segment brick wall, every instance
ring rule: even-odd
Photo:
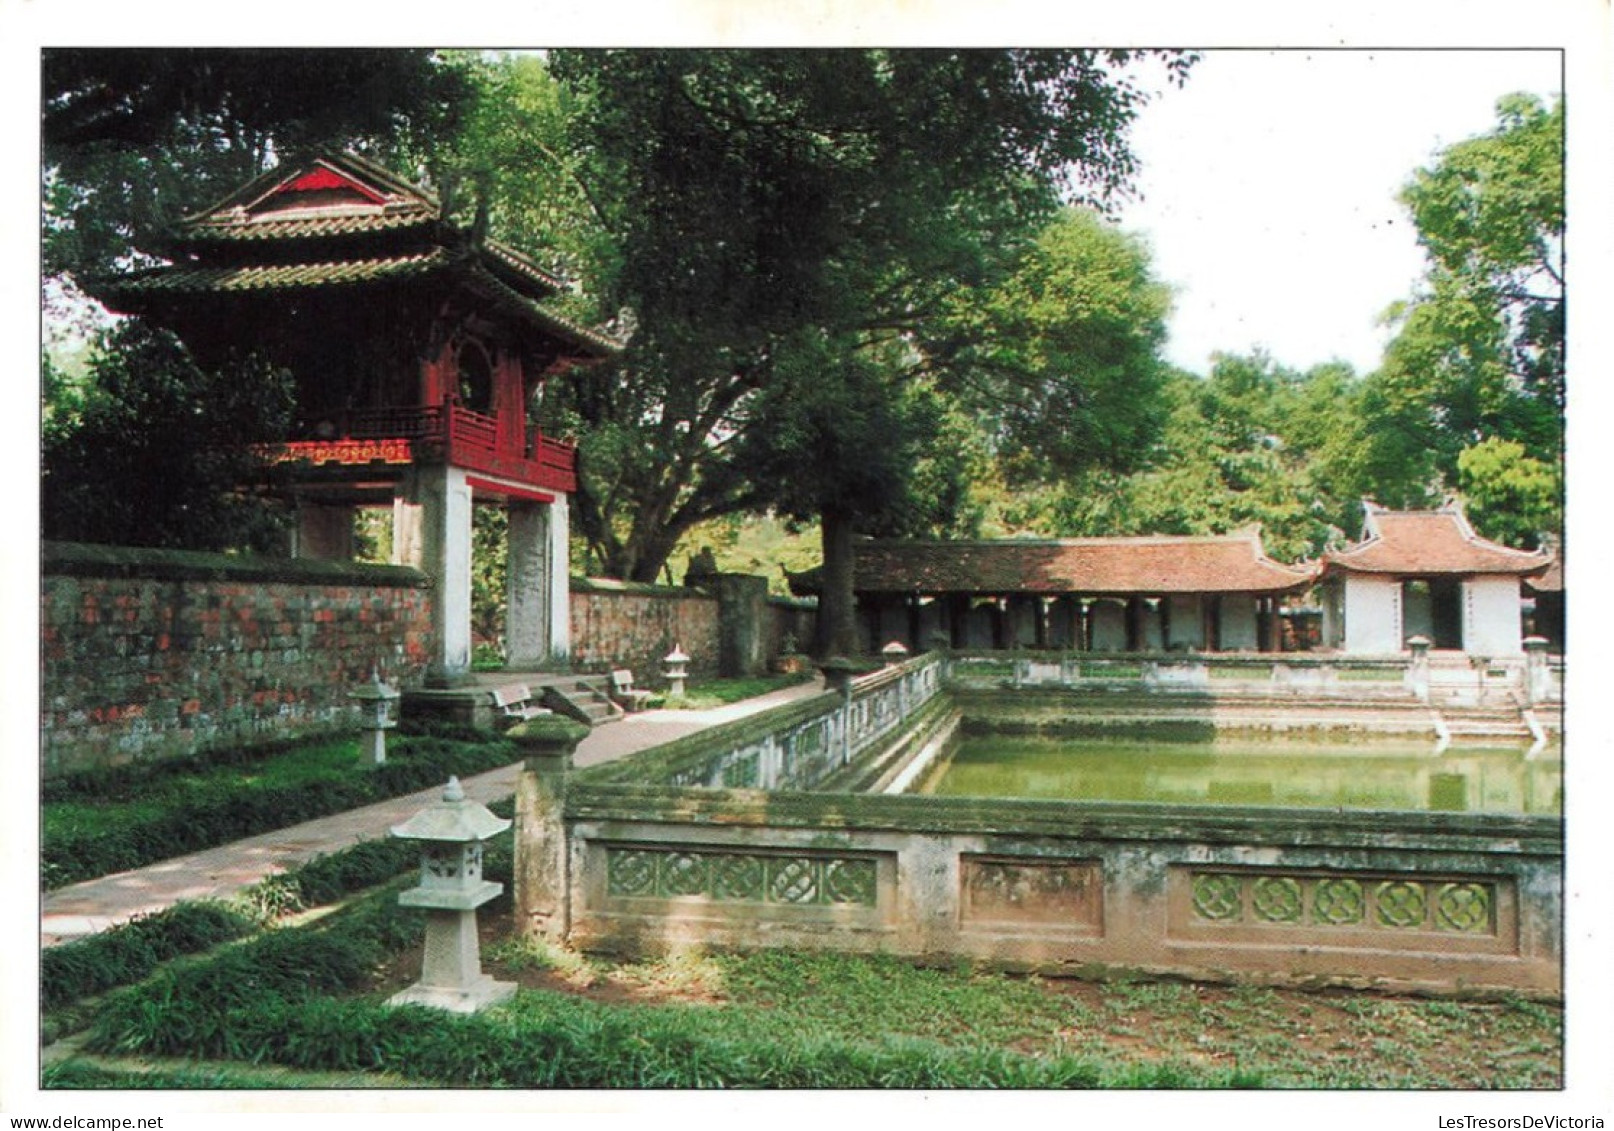
[[[690,674],[703,678],[718,676],[725,647],[722,635],[725,629],[718,593],[703,589],[640,585],[601,579],[572,578],[571,595],[572,666],[580,672],[597,672],[626,667],[634,672],[636,685],[649,688],[662,687],[663,658],[678,644],[691,657]],[[812,643],[816,612],[814,603],[771,596],[760,604],[760,624],[737,627],[731,622],[726,630],[738,636],[757,636],[761,643],[761,660],[755,671],[735,674],[760,674],[789,637],[794,638],[798,652],[808,650]]]
[[[425,574],[399,567],[326,562],[242,559],[218,555],[48,543],[43,548],[41,586],[41,735],[44,775],[133,760],[179,756],[226,743],[262,741],[352,724],[356,712],[346,693],[368,678],[375,665],[392,684],[418,683],[429,655],[431,590]]]
[[[702,678],[716,674],[719,654],[719,618],[717,598],[698,590],[624,583],[605,580],[572,578],[570,595],[573,668],[581,672],[600,672],[623,667],[632,670],[636,685],[652,689],[662,685],[663,658],[677,645],[692,657],[689,672]]]

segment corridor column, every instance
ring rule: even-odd
[[[470,682],[471,638],[471,587],[472,495],[463,469],[441,466],[416,467],[413,476],[413,500],[420,508],[421,567],[436,581],[431,610],[435,651],[426,673],[427,686],[444,688],[460,686]]]

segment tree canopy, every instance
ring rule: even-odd
[[[1481,445],[1516,444],[1522,456],[1554,469],[1562,462],[1564,409],[1563,106],[1561,99],[1548,108],[1532,96],[1514,95],[1500,100],[1496,129],[1446,148],[1431,165],[1415,172],[1402,194],[1427,255],[1427,271],[1415,296],[1389,312],[1397,333],[1364,393],[1364,468],[1379,501],[1392,505],[1420,505],[1463,485],[1463,456]],[[1532,508],[1531,520],[1545,523],[1535,534],[1555,532],[1562,520],[1556,508]],[[1484,454],[1468,457],[1471,465],[1489,462]],[[1517,527],[1510,537],[1527,538]]]
[[[588,155],[583,171],[617,249],[609,301],[631,311],[636,334],[617,376],[578,386],[576,410],[585,434],[584,490],[579,509],[608,571],[649,581],[683,532],[713,516],[751,507],[826,511],[826,555],[850,543],[831,523],[879,525],[909,494],[904,483],[942,414],[934,398],[964,393],[959,374],[973,372],[979,385],[1014,368],[1021,396],[996,403],[1003,442],[1047,453],[1052,445],[1024,443],[1029,421],[1051,422],[1079,405],[1077,392],[1057,404],[1052,360],[1041,375],[1015,367],[1033,356],[972,352],[963,336],[962,295],[979,299],[1011,274],[1065,199],[1104,197],[1125,187],[1133,166],[1124,131],[1144,96],[1121,75],[1122,53],[927,50],[559,52],[554,72],[581,100],[575,136]],[[1063,454],[1097,459],[1109,452],[1091,418],[1069,413],[1073,433],[1088,428]],[[825,596],[832,636],[843,636],[850,589]],[[1001,306],[995,314],[1005,334],[1032,328],[1030,313],[1014,326]]]

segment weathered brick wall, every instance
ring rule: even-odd
[[[771,658],[787,651],[803,654],[810,652],[813,646],[816,624],[816,602],[775,596],[768,598],[764,628],[767,655]]]
[[[325,562],[241,559],[219,555],[46,543],[41,574],[41,723],[43,772],[48,776],[92,766],[176,756],[234,742],[257,742],[351,724],[356,710],[346,694],[368,678],[374,665],[393,684],[417,684],[429,657],[431,591],[425,574],[398,567]]]
[[[691,657],[690,674],[703,677],[716,674],[720,649],[718,603],[715,597],[698,590],[624,583],[605,580],[572,578],[570,595],[573,669],[582,672],[600,672],[623,667],[633,671],[636,685],[652,689],[662,685],[663,659],[677,644]]]

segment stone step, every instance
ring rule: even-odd
[[[610,700],[598,680],[604,677],[572,676],[546,677],[534,680],[554,703],[556,709],[592,726],[598,726],[622,717],[623,710]]]

